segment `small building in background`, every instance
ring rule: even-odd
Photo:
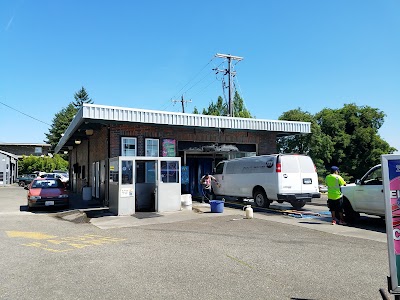
[[[42,155],[47,156],[50,151],[51,147],[51,145],[50,144],[42,143],[0,143],[0,150],[3,151],[10,153],[17,156],[18,158],[22,158],[24,156],[29,156],[31,155],[36,156],[40,156]]]
[[[18,158],[16,155],[0,150],[0,186],[4,186],[7,185],[12,184],[15,182],[17,174],[18,166]]]

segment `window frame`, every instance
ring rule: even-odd
[[[160,150],[159,145],[160,147],[159,139],[149,138],[145,138],[145,156],[148,157],[159,157],[160,153]],[[148,155],[148,148],[149,150],[148,142],[156,142],[157,146],[157,154],[156,156],[150,155]],[[153,146],[155,145],[150,145]]]
[[[127,137],[123,136],[125,137],[121,137],[121,156],[137,156],[137,138],[135,137]],[[128,155],[126,154],[125,145],[132,145],[125,142],[127,140],[133,140],[134,142],[135,147],[134,151],[134,155]]]

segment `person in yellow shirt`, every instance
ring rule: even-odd
[[[331,174],[327,175],[325,179],[326,184],[328,188],[328,199],[327,204],[332,216],[332,225],[336,225],[336,218],[339,217],[339,224],[343,225],[347,225],[343,217],[343,199],[340,187],[347,184],[344,180],[339,174],[339,168],[336,166],[331,166]]]

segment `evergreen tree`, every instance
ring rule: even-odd
[[[52,121],[52,125],[48,133],[45,134],[47,139],[45,142],[51,145],[53,150],[55,148],[59,141],[62,136],[68,127],[78,110],[71,102],[67,107],[62,109],[57,113],[55,115]]]
[[[79,91],[74,94],[75,103],[74,101],[73,104],[76,108],[79,108],[84,104],[82,103],[93,104],[93,101],[89,96],[84,87],[82,87]]]
[[[209,105],[207,109],[203,108],[202,114],[207,115],[223,116],[227,116],[229,112],[228,109],[228,105],[226,104],[221,96],[219,96],[216,103],[212,102]],[[243,100],[240,96],[236,90],[233,101],[234,109],[234,117],[251,118],[253,118],[251,114],[245,107]],[[194,114],[197,114],[198,112],[197,108],[195,106]]]

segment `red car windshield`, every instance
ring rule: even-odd
[[[32,183],[31,188],[39,188],[43,189],[50,188],[65,188],[64,184],[58,179],[50,179],[46,180],[34,180]]]

